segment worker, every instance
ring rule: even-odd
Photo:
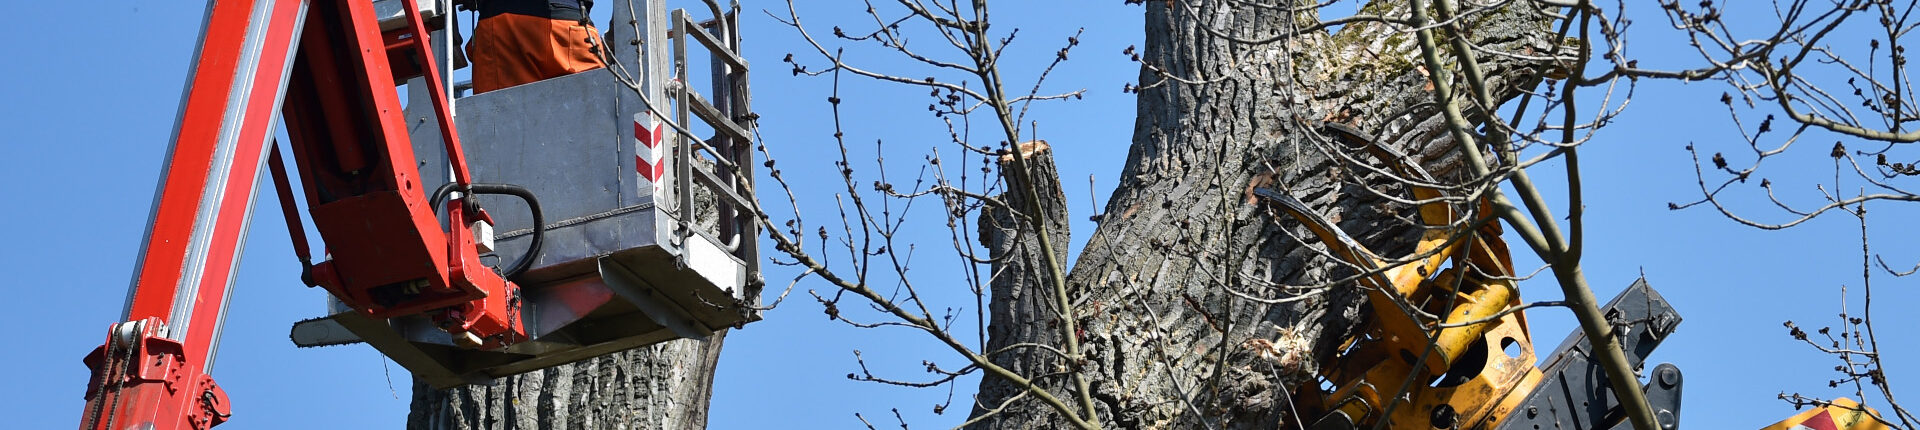
[[[605,67],[595,50],[602,49],[602,40],[587,17],[593,0],[469,0],[466,6],[479,10],[480,17],[466,51],[472,65],[473,90],[476,94]]]

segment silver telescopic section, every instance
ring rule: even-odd
[[[253,212],[257,207],[258,191],[249,194],[238,240],[235,246],[224,295],[215,325],[211,343],[205,359],[205,370],[210,372],[215,362],[234,288],[232,282],[237,276],[241,259],[249,234]],[[304,23],[311,4],[308,0],[293,0],[299,2],[293,26],[294,30],[285,47],[286,58],[281,67],[280,79],[277,83],[271,109],[272,115],[268,123],[277,124],[297,51],[303,33]],[[261,152],[252,171],[252,185],[248,189],[258,190],[259,179],[266,167],[268,146],[274,144],[276,131],[270,130],[263,137],[259,144]]]
[[[253,165],[250,170],[236,171],[234,163],[239,147],[250,97],[255,90],[253,84],[261,66],[260,62],[275,5],[275,0],[264,0],[254,4],[242,49],[234,71],[235,78],[229,91],[224,117],[217,138],[212,169],[203,188],[179,281],[168,322],[167,338],[183,341],[192,328],[189,323],[197,305],[201,280],[205,273],[221,208],[227,204],[249,204],[241,225],[243,230],[251,216],[251,192],[247,202],[225,202],[222,198],[226,193],[230,178],[237,174],[250,174],[249,184],[257,185],[260,162]],[[260,142],[247,142],[263,153],[270,136]],[[235,245],[233,262],[238,263],[239,247],[245,243],[242,239]],[[229,292],[234,274],[230,266],[226,282]],[[219,313],[225,312],[223,300]],[[263,164],[265,157],[258,157]],[[292,55],[286,59],[291,63]]]
[[[442,82],[445,88],[447,116],[451,117],[456,114],[456,105],[452,102],[456,95],[454,73],[456,66],[454,59],[457,42],[453,36],[459,33],[454,21],[455,14],[450,0],[438,2],[443,11],[442,16],[444,20],[443,31],[434,39],[442,39],[442,55],[436,61],[445,68],[441,74]]]

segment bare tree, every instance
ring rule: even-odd
[[[1892,408],[1890,413],[1873,412],[1872,417],[1893,427],[1913,429],[1920,421],[1898,401],[1893,384],[1887,377],[1874,325],[1874,275],[1908,276],[1915,270],[1897,270],[1871,249],[1867,205],[1920,200],[1912,190],[1916,168],[1911,143],[1920,140],[1920,131],[1911,130],[1916,111],[1909,60],[1902,37],[1920,25],[1912,17],[1916,3],[1885,1],[1773,2],[1768,9],[1750,10],[1748,4],[1685,3],[1669,0],[1659,3],[1671,27],[1685,33],[1702,66],[1664,70],[1627,65],[1616,67],[1614,73],[1638,77],[1720,81],[1728,88],[1720,97],[1736,132],[1737,142],[1713,142],[1686,146],[1694,161],[1700,199],[1669,205],[1675,210],[1707,205],[1734,222],[1765,230],[1787,229],[1831,213],[1851,214],[1858,223],[1861,255],[1860,282],[1856,290],[1841,284],[1839,321],[1810,334],[1791,321],[1785,323],[1790,336],[1838,360],[1830,387],[1851,386],[1856,397],[1877,396]],[[1825,157],[1832,161],[1831,181],[1802,182],[1776,167],[1789,160]],[[1779,398],[1797,406],[1833,404],[1824,397],[1782,393]]]
[[[832,166],[843,190],[832,203],[803,201],[766,152],[771,185],[755,194],[792,210],[758,212],[778,252],[772,261],[799,269],[787,293],[809,278],[827,286],[806,290],[830,317],[856,327],[914,331],[946,347],[953,356],[925,361],[926,377],[854,372],[852,380],[934,388],[982,375],[964,426],[976,428],[1274,428],[1307,424],[1292,402],[1302,387],[1311,387],[1369,316],[1362,306],[1378,272],[1437,257],[1421,243],[1435,236],[1449,244],[1485,242],[1502,224],[1544,260],[1564,298],[1516,307],[1564,306],[1580,320],[1632,421],[1643,430],[1657,426],[1581,271],[1582,227],[1578,151],[1625,106],[1636,78],[1665,75],[1642,71],[1624,57],[1624,18],[1587,0],[1297,1],[1202,0],[1141,2],[1147,40],[1122,52],[1140,64],[1137,117],[1126,166],[1078,260],[1067,261],[1068,211],[1052,157],[1085,148],[1051,146],[1037,136],[1043,118],[1028,116],[1032,104],[1076,100],[1083,90],[1042,92],[1054,67],[1076,55],[1077,34],[1045,46],[1049,65],[1030,77],[1005,77],[1006,52],[1020,42],[1019,29],[995,28],[986,2],[898,0],[883,7],[867,4],[871,22],[825,29],[805,23],[791,2],[780,18],[813,49],[787,57],[793,73],[826,79],[836,92],[827,101],[841,158]],[[891,177],[886,158],[854,158],[857,128],[842,127],[840,85],[850,79],[878,80],[930,98],[928,111],[946,125],[912,178]],[[1263,203],[1259,189],[1280,190],[1387,260],[1382,267],[1355,267],[1308,233],[1309,227]],[[1563,163],[1569,191],[1563,219],[1535,186],[1528,169],[1551,159]],[[927,279],[911,271],[918,251],[951,249],[963,279]],[[845,60],[843,46],[878,47],[914,66],[884,71]],[[554,391],[509,386],[462,393],[490,404]],[[974,303],[932,304],[922,292],[959,282],[972,291]],[[1358,130],[1398,156],[1373,157],[1332,130]],[[1428,205],[1467,215],[1432,227],[1413,219]],[[914,243],[903,232],[944,225],[944,243]],[[1508,283],[1527,277],[1525,269],[1471,267]],[[1405,309],[1371,309],[1373,314],[1398,311],[1436,331],[1443,321]],[[584,397],[540,403],[531,413],[581,407]],[[915,206],[940,208],[939,217],[908,217]],[[976,324],[980,339],[956,335],[954,325]],[[528,412],[511,409],[479,420],[518,419]],[[641,388],[665,375],[644,375],[632,382]],[[704,397],[678,405],[704,411]]]
[[[1627,81],[1617,74],[1565,77],[1588,68],[1588,47],[1562,40],[1615,41],[1605,12],[1588,4],[1539,1],[1455,2],[1367,2],[1347,16],[1328,17],[1340,2],[1144,1],[1146,44],[1123,52],[1141,64],[1138,117],[1127,164],[1090,240],[1074,265],[1064,264],[1067,210],[1049,157],[1068,150],[1035,139],[1027,104],[1075,95],[1039,93],[1047,72],[1016,86],[1001,77],[1001,55],[1019,31],[992,29],[986,2],[899,1],[887,12],[869,4],[872,26],[832,29],[838,44],[876,44],[916,63],[924,70],[874,70],[844,61],[841,49],[822,42],[791,7],[784,19],[816,48],[792,61],[795,75],[867,78],[930,91],[936,102],[928,109],[949,124],[941,150],[997,158],[989,167],[930,156],[925,176],[913,182],[855,177],[855,165],[886,171],[883,160],[836,162],[845,186],[837,232],[810,226],[799,207],[773,235],[783,253],[838,290],[815,295],[832,316],[862,327],[905,326],[937,338],[966,363],[955,371],[929,364],[933,381],[908,381],[864,373],[855,379],[930,387],[976,371],[985,374],[966,426],[975,428],[1116,427],[1271,428],[1309,418],[1289,416],[1292,389],[1312,381],[1363,317],[1356,280],[1372,275],[1341,264],[1302,232],[1301,225],[1265,208],[1253,191],[1261,187],[1285,190],[1382,255],[1405,255],[1427,228],[1408,219],[1421,204],[1442,204],[1480,215],[1440,229],[1485,225],[1497,216],[1547,262],[1568,297],[1548,304],[1570,307],[1593,340],[1637,426],[1653,428],[1652,417],[1579,269],[1581,233],[1577,149],[1626,102],[1611,92]],[[893,239],[906,222],[889,208],[935,198],[944,206],[953,249],[967,258],[967,281],[980,301],[991,298],[990,337],[972,345],[947,331],[955,315],[936,316],[917,293]],[[1564,159],[1572,191],[1565,227],[1533,185],[1526,168],[1550,159]],[[1404,175],[1327,134],[1328,122],[1363,131],[1399,153],[1426,178]],[[882,312],[880,323],[845,319],[841,301],[849,293]],[[868,269],[892,272],[881,278],[907,286],[905,295],[880,294]],[[1429,202],[1404,198],[1408,187],[1444,190]],[[968,177],[972,169],[998,167],[999,178]],[[1597,100],[1575,104],[1574,92],[1598,90]],[[1066,60],[1077,40],[1069,38],[1053,63]],[[965,79],[917,78],[930,69]],[[1520,200],[1508,200],[1499,185],[1514,185]],[[847,254],[837,266],[814,256]],[[1395,266],[1432,256],[1414,255],[1390,261]],[[847,129],[833,134],[844,154]],[[976,138],[972,125],[992,130]]]

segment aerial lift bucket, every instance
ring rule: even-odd
[[[693,22],[683,10],[666,13],[662,0],[633,0],[633,9],[616,3],[608,41],[619,67],[585,72],[456,99],[456,123],[471,174],[479,181],[520,185],[536,195],[545,226],[537,230],[527,204],[511,196],[473,195],[492,217],[492,232],[475,231],[504,266],[527,254],[538,236],[540,245],[531,268],[512,281],[521,287],[513,309],[528,338],[491,351],[464,347],[423,316],[374,319],[330,299],[329,316],[295,324],[291,336],[301,347],[367,342],[433,386],[444,388],[553,366],[674,339],[705,339],[717,331],[758,320],[759,277],[749,147],[745,61],[739,61],[733,14],[715,10],[715,21]],[[411,137],[426,191],[448,182],[448,164],[435,126],[418,126]],[[712,92],[705,97],[686,87],[686,39],[690,36],[710,53]],[[410,123],[430,123],[435,118],[424,102],[407,112]],[[713,137],[694,138],[690,112]],[[426,95],[419,81],[408,86],[415,101]]]

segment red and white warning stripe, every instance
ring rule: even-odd
[[[656,195],[660,194],[666,167],[663,156],[669,150],[661,144],[662,140],[661,125],[650,112],[642,112],[635,115],[633,123],[634,130],[633,137],[637,144],[636,169],[640,177],[647,182],[641,186]]]

